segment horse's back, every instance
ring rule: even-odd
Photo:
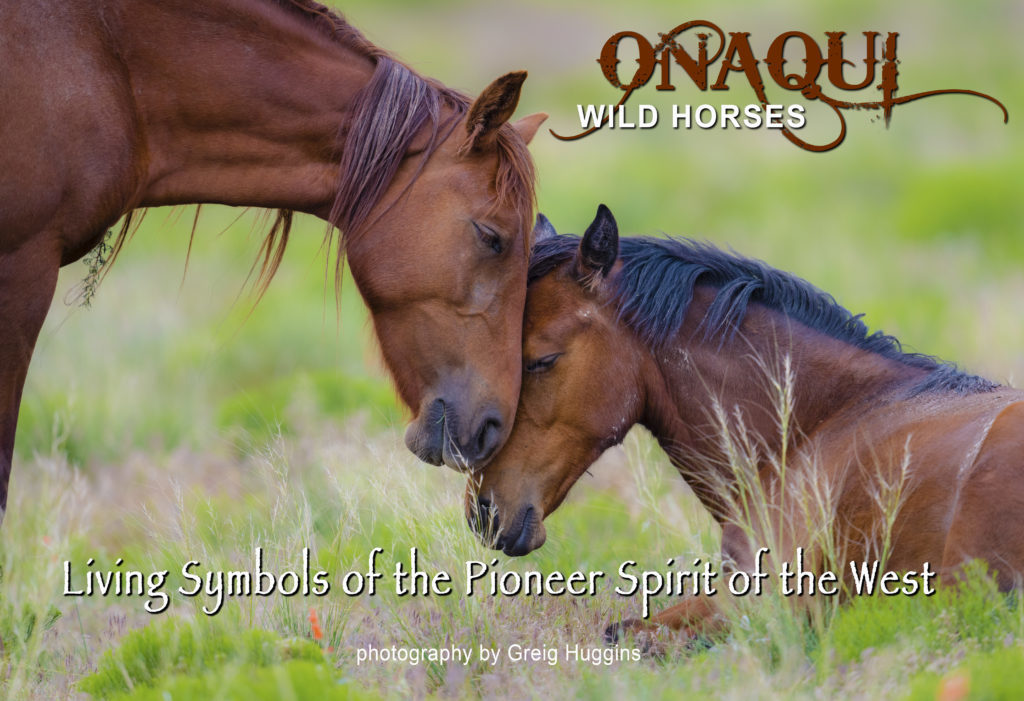
[[[971,558],[985,559],[998,573],[998,580],[1003,589],[1019,585],[1024,572],[1024,399],[1008,405],[999,412],[983,437],[975,459],[961,481],[943,560],[944,568],[950,569]]]
[[[886,403],[825,433],[825,464],[840,477],[837,512],[841,536],[852,536],[851,548],[858,557],[871,557],[872,547],[860,542],[860,534],[875,534],[883,520],[879,504],[898,498],[899,510],[892,532],[891,569],[919,570],[925,561],[948,572],[967,559],[982,558],[1000,571],[1000,583],[1008,587],[1012,572],[1024,571],[1024,469],[1024,392],[1005,388],[996,391],[966,395],[939,393]]]

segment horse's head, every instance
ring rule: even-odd
[[[506,445],[479,476],[471,476],[466,499],[467,516],[472,526],[494,547],[510,555],[523,555],[543,545],[546,535],[542,520],[557,508],[575,482],[607,447],[620,439],[639,416],[642,404],[640,375],[641,361],[632,332],[618,318],[613,300],[618,252],[618,230],[610,211],[602,205],[583,238],[550,235],[536,243],[526,303],[523,348],[524,377],[515,424]]]
[[[353,237],[347,248],[353,274],[368,305],[385,362],[395,380],[399,394],[415,415],[406,433],[406,445],[425,462],[461,469],[482,467],[505,441],[512,426],[521,380],[521,335],[533,206],[533,170],[526,146],[546,115],[533,115],[509,124],[526,73],[513,73],[498,79],[481,94],[451,131],[432,134],[428,125],[415,139],[379,208],[371,216],[373,234]],[[415,157],[435,138],[443,139],[425,160]]]

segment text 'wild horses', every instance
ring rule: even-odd
[[[0,335],[0,514],[4,511],[21,393],[34,344],[54,293],[59,267],[83,257],[118,219],[128,213],[114,252],[124,244],[132,211],[147,206],[208,203],[275,208],[280,212],[262,247],[260,281],[266,285],[282,258],[294,210],[314,214],[338,228],[337,271],[347,256],[355,280],[370,310],[386,363],[413,418],[405,442],[423,461],[459,467],[484,465],[509,434],[520,386],[521,322],[534,197],[533,165],[525,146],[545,117],[539,113],[508,125],[526,73],[511,73],[493,82],[475,102],[439,83],[421,77],[374,45],[327,8],[309,0],[51,0],[0,4]]]
[[[637,422],[649,429],[688,484],[721,526],[723,564],[747,572],[755,571],[757,551],[767,545],[785,562],[799,546],[807,549],[806,566],[844,572],[850,586],[849,561],[881,560],[886,570],[920,573],[925,562],[942,575],[977,557],[996,571],[1000,587],[1013,587],[1024,569],[1024,392],[998,385],[922,355],[904,353],[894,337],[873,333],[829,296],[796,277],[702,243],[645,238],[621,240],[611,213],[603,205],[583,238],[559,236],[542,219],[531,263],[524,331],[524,379],[515,426],[506,445],[467,490],[467,513],[472,525],[507,555],[527,554],[545,543],[543,519],[557,508],[576,481],[606,448],[620,441]],[[711,597],[693,597],[652,617],[653,625],[706,631],[719,623]],[[652,625],[632,620],[626,627],[641,631]]]

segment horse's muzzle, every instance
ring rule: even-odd
[[[458,471],[475,470],[485,465],[501,446],[504,434],[502,417],[498,411],[488,408],[480,411],[469,431],[462,431],[465,422],[454,404],[439,398],[432,401],[416,422],[408,427],[405,437],[406,446],[423,461],[435,465],[444,464]]]

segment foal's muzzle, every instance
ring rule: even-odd
[[[475,500],[475,508],[473,502],[467,502],[467,519],[471,528],[480,538],[484,544],[509,556],[521,556],[540,548],[546,540],[546,532],[539,511],[532,506],[524,506],[512,519],[502,523],[496,510],[489,499],[480,497]]]

